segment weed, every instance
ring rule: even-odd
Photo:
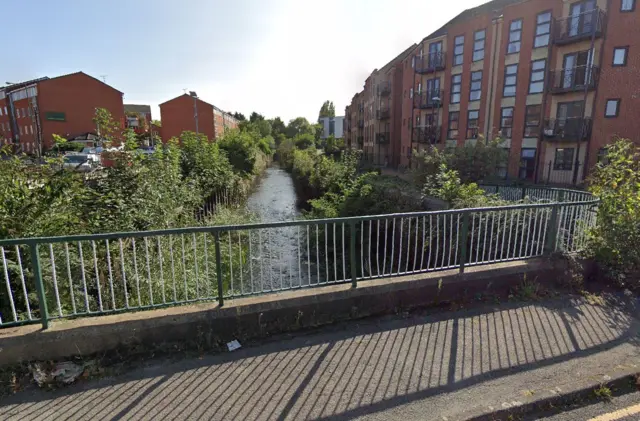
[[[581,291],[582,295],[590,305],[604,306],[605,305],[605,301],[603,297],[585,290]]]
[[[594,392],[595,396],[604,401],[611,401],[612,397],[612,392],[610,388],[605,385],[601,385],[600,387],[594,390]]]
[[[535,280],[528,280],[526,274],[525,274],[522,281],[515,289],[513,296],[521,300],[526,301],[531,301],[540,299],[542,292],[542,288],[540,284]]]

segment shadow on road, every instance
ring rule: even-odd
[[[464,389],[484,381],[555,364],[575,358],[604,352],[626,342],[638,343],[637,321],[619,307],[591,306],[580,300],[538,304],[515,304],[495,308],[397,320],[352,324],[345,330],[314,334],[226,354],[137,370],[117,379],[104,379],[52,392],[23,393],[6,399],[0,408],[0,419],[117,419],[121,418],[134,419],[346,419],[369,414],[443,393]]]

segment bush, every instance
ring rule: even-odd
[[[607,162],[597,165],[589,181],[590,191],[600,199],[597,216],[597,224],[592,233],[587,255],[594,258],[605,270],[607,275],[621,286],[638,289],[640,285],[638,274],[640,267],[640,250],[637,246],[640,242],[640,149],[628,140],[618,140],[607,149]]]

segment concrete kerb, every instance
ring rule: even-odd
[[[246,340],[323,325],[345,320],[396,313],[414,308],[430,306],[466,295],[514,286],[525,277],[542,282],[551,282],[561,276],[567,266],[554,260],[541,258],[468,268],[464,275],[455,270],[390,278],[362,281],[353,289],[349,283],[229,300],[222,309],[216,304],[201,304],[106,316],[57,321],[47,330],[31,325],[0,330],[0,366],[14,365],[23,362],[41,360],[57,360],[97,354],[124,347],[140,346],[145,347],[176,343],[185,348],[202,346],[221,347],[232,339]]]

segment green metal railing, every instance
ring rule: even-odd
[[[226,299],[340,283],[351,283],[354,288],[363,280],[453,269],[464,271],[466,267],[536,257],[559,250],[574,252],[584,247],[588,229],[594,225],[596,200],[587,193],[573,190],[484,186],[485,190],[509,200],[529,199],[534,202],[497,207],[366,216],[319,220],[307,220],[228,226],[203,227],[137,232],[0,240],[5,288],[0,288],[0,327],[29,323],[41,323],[46,329],[50,320],[133,311],[199,302],[216,301],[222,306]]]

